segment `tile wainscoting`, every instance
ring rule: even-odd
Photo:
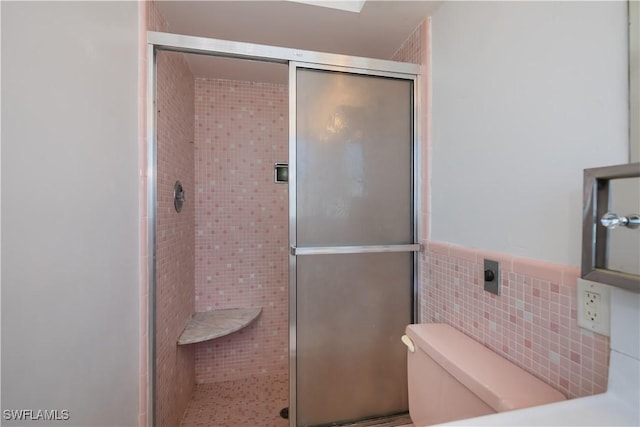
[[[600,393],[606,391],[609,354],[609,337],[579,328],[577,324],[577,305],[576,282],[580,272],[577,268],[435,242],[428,242],[421,257],[421,299],[420,308],[422,322],[440,322],[450,324],[549,384],[571,398]],[[500,261],[501,296],[496,296],[483,290],[483,258]]]

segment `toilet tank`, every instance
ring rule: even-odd
[[[443,324],[420,324],[407,326],[406,333],[413,343],[414,351],[408,351],[408,365],[409,409],[413,423],[417,426],[424,426],[560,401],[566,399],[561,393],[548,385],[449,325]]]

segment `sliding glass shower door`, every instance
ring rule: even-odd
[[[309,426],[330,424],[401,413],[407,411],[406,354],[400,339],[406,325],[413,322],[414,268],[415,237],[413,76],[369,75],[342,68],[307,68],[299,64],[290,64],[290,97],[293,114],[290,159],[291,320],[292,378],[291,407],[295,426]]]

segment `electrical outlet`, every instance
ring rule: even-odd
[[[584,315],[587,321],[595,323],[599,321],[598,316],[598,311],[601,299],[600,294],[594,292],[588,291],[584,291],[583,299],[584,305]]]
[[[610,335],[610,316],[609,287],[606,285],[582,279],[578,279],[577,283],[578,311],[578,325],[588,330],[605,335]]]

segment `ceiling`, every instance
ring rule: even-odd
[[[367,0],[360,13],[287,1],[159,1],[158,5],[167,20],[171,32],[181,34],[316,51],[382,59],[390,59],[400,46],[422,21],[438,7],[440,1],[409,1],[401,0],[385,1]],[[200,55],[186,55],[189,66],[196,77],[216,78],[285,83],[288,78],[287,67],[283,65],[233,59],[224,59]]]

